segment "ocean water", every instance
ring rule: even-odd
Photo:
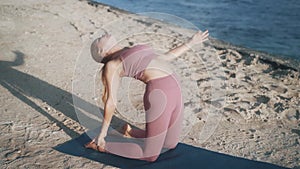
[[[276,55],[280,55],[289,58],[300,60],[300,0],[169,0],[171,1],[163,0],[95,0],[98,2],[136,13],[151,12],[160,12],[174,15],[189,21],[202,30],[208,29],[213,37],[238,45]]]

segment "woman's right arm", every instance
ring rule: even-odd
[[[204,41],[208,40],[208,36],[209,36],[208,30],[207,30],[204,32],[198,31],[198,32],[194,34],[192,38],[191,38],[185,43],[173,49],[172,49],[165,53],[166,56],[163,57],[163,59],[167,60],[171,60],[176,58],[184,53],[192,47],[192,46],[203,43]]]
[[[100,133],[98,137],[98,142],[97,140],[98,146],[101,146],[101,142],[104,142],[104,138],[106,137],[112,118],[116,108],[117,93],[118,87],[119,89],[120,78],[117,67],[119,67],[113,63],[107,63],[104,77],[106,81],[105,88],[106,86],[107,92],[107,99],[105,104],[104,102],[104,116]]]

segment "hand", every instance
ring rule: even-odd
[[[86,144],[85,145],[86,148],[90,148],[96,150],[96,151],[105,152],[105,142],[104,138],[100,139],[100,137],[98,138],[94,138],[93,140]],[[96,142],[97,140],[97,144]],[[101,144],[98,144],[99,143]]]
[[[191,46],[202,43],[208,40],[209,33],[207,29],[205,32],[197,31],[199,32],[195,33],[188,43],[189,46]]]
[[[97,137],[96,139],[95,137],[95,142],[97,146],[99,152],[100,151],[105,151],[105,145],[106,143],[103,137]]]

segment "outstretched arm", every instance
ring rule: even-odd
[[[200,44],[207,40],[209,35],[208,30],[207,30],[204,32],[199,31],[192,36],[186,43],[184,43],[177,47],[173,49],[172,49],[165,53],[166,57],[165,55],[164,59],[169,60],[171,60],[181,55],[191,48],[192,46]]]

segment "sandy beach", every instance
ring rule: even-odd
[[[149,44],[158,51],[165,51],[178,45],[187,40],[195,31],[185,29],[163,22],[116,9],[105,5],[92,3],[87,1],[67,0],[62,1],[56,0],[51,1],[31,0],[20,1],[12,0],[1,0],[0,5],[0,107],[0,127],[1,131],[0,140],[0,168],[116,168],[111,166],[84,158],[58,152],[52,148],[76,137],[99,124],[99,112],[92,112],[93,108],[101,107],[100,98],[101,83],[99,79],[99,65],[95,63],[89,55],[87,48],[91,41],[103,33],[104,28],[118,38],[123,46],[131,46],[141,43]],[[289,168],[300,168],[300,69],[299,62],[277,58],[264,53],[228,44],[212,37],[210,41],[189,51],[171,63],[180,77],[184,95],[185,115],[183,126],[182,142],[187,144],[222,153],[248,159],[266,162]],[[136,126],[143,128],[142,98],[144,84],[124,79],[123,85],[128,87],[131,107],[125,102],[127,95],[121,93],[118,99],[120,113],[115,114],[119,119],[130,121]],[[91,107],[90,111],[79,106],[79,102]],[[120,127],[124,122],[113,121],[113,126]],[[133,109],[137,111],[125,115]],[[80,111],[84,116],[79,115]]]

